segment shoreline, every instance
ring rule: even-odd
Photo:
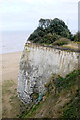
[[[15,52],[10,52],[4,53],[0,53],[0,55],[9,54],[21,53],[23,52],[21,51],[13,51]]]

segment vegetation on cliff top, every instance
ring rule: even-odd
[[[78,39],[79,33],[75,34],[77,35],[72,35],[69,29],[68,30],[68,26],[64,23],[65,22],[57,18],[53,19],[53,20],[51,19],[40,19],[39,21],[39,25],[36,30],[32,33],[28,39],[30,41],[34,43],[44,44],[42,43],[47,44],[54,44],[55,41],[60,39],[60,42],[58,43],[62,43],[58,45],[63,45],[68,43],[70,38],[71,41],[80,41],[80,39]],[[61,39],[64,39],[64,41],[62,40],[61,42]],[[66,39],[66,43],[65,41]]]
[[[69,118],[80,118],[80,108],[79,110],[80,104],[80,96],[79,98],[80,93],[80,89],[78,85],[78,84],[80,77],[80,70],[76,70],[67,75],[66,76],[64,79],[63,77],[56,75],[52,75],[52,78],[51,76],[50,80],[45,86],[47,90],[47,93],[43,96],[42,100],[37,103],[38,104],[33,104],[30,109],[20,116],[22,118],[64,118],[62,119]]]

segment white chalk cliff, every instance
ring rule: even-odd
[[[18,79],[18,89],[17,89],[19,97],[26,103],[30,103],[32,100],[32,95],[34,92],[38,94],[40,97],[40,95],[44,95],[46,91],[45,85],[49,80],[49,79],[52,74],[56,74],[60,75],[64,77],[65,75],[78,68],[79,54],[78,52],[74,52],[66,51],[49,47],[38,45],[30,43],[28,43],[27,45],[26,43],[20,62],[19,74]]]

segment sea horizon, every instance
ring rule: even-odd
[[[0,32],[0,54],[11,53],[15,52],[19,52],[23,51],[24,47],[24,45],[26,42],[30,34],[30,31],[4,31]]]

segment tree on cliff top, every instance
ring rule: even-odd
[[[70,39],[71,39],[71,35],[72,37],[70,30],[69,32],[68,26],[64,23],[65,22],[61,20],[57,18],[56,18],[52,20],[53,19],[42,19],[42,17],[39,21],[39,25],[36,30],[32,33],[28,39],[28,40],[33,42],[36,43],[47,43],[51,44],[52,43],[58,39],[62,37],[64,37]]]
[[[73,37],[73,39],[71,40],[75,41],[80,42],[80,32],[77,32]]]

